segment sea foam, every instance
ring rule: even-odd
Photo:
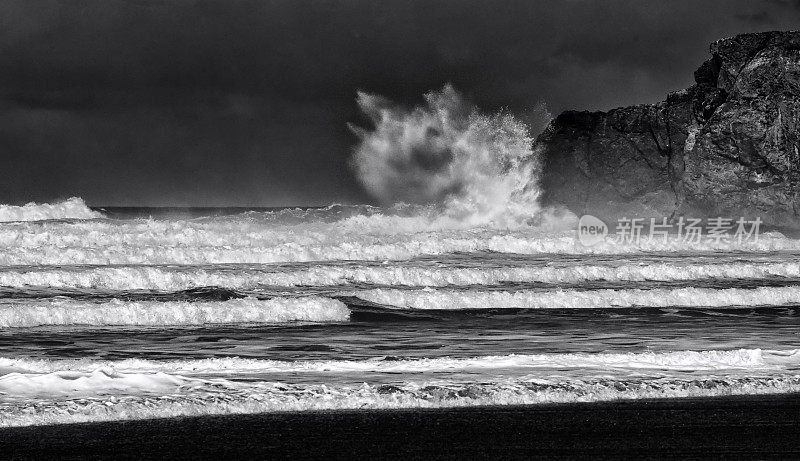
[[[735,349],[731,350],[584,353],[513,354],[492,356],[416,358],[385,360],[308,360],[294,361],[225,357],[185,360],[165,360],[126,359],[114,361],[91,359],[50,359],[0,358],[0,370],[26,374],[48,374],[62,372],[90,374],[98,371],[131,374],[144,374],[161,373],[208,377],[258,374],[295,373],[324,373],[333,374],[346,372],[414,373],[429,372],[451,372],[467,370],[528,369],[612,369],[706,371],[719,370],[796,370],[800,369],[800,350]]]
[[[76,222],[6,223],[0,226],[0,265],[123,265],[267,263],[361,260],[376,261],[409,259],[421,256],[484,252],[527,254],[573,254],[577,255],[614,254],[737,252],[752,253],[800,251],[800,241],[777,234],[764,234],[756,241],[738,243],[733,241],[686,243],[679,239],[629,244],[610,241],[590,247],[581,246],[572,231],[545,232],[537,228],[500,229],[490,228],[455,229],[444,227],[437,230],[428,229],[429,222],[420,218],[390,218],[379,216],[359,216],[332,223],[309,223],[290,225],[277,225],[232,218],[207,221],[164,221],[146,220],[124,221],[94,220]]]
[[[247,323],[276,323],[297,321],[316,322],[335,322],[348,320],[350,312],[343,303],[336,300],[316,297],[300,297],[296,298],[276,298],[265,300],[246,298],[218,302],[148,301],[127,301],[116,299],[99,303],[70,299],[33,300],[29,299],[6,301],[0,304],[0,327],[29,327],[49,325],[79,325],[102,326],[112,325],[135,326],[158,326]]]
[[[64,201],[51,204],[47,203],[36,204],[32,202],[22,206],[4,205],[0,205],[0,222],[19,221],[33,221],[63,219],[83,219],[102,218],[103,214],[90,209],[82,199],[74,197]]]
[[[446,309],[450,310],[516,308],[546,309],[551,308],[575,308],[694,307],[763,306],[793,305],[800,303],[800,286],[783,287],[761,287],[750,289],[728,288],[724,289],[696,288],[692,287],[668,289],[607,289],[586,291],[576,290],[532,291],[469,291],[438,289],[410,290],[390,289],[375,289],[352,292],[351,294],[365,300],[384,305],[410,309]]]
[[[190,267],[138,266],[6,269],[0,271],[0,287],[19,288],[33,287],[60,289],[139,290],[174,291],[213,286],[234,289],[249,289],[261,286],[286,287],[309,286],[344,286],[354,284],[437,287],[498,284],[504,282],[533,282],[555,284],[564,283],[571,284],[594,281],[623,282],[658,281],[678,281],[783,278],[800,278],[800,262],[747,262],[707,264],[665,263],[634,263],[611,265],[587,264],[559,267],[532,264],[521,267],[439,267],[427,265],[404,265],[350,264],[346,265],[318,264],[303,266],[253,266],[237,267],[235,271],[227,267]]]
[[[234,382],[222,379],[209,381],[162,375],[151,376],[131,375],[101,371],[85,375],[61,375],[38,377],[15,374],[0,378],[0,386],[20,391],[45,386],[54,398],[42,398],[48,394],[38,393],[35,400],[24,398],[0,399],[0,426],[17,426],[206,415],[344,409],[439,408],[487,405],[532,405],[550,403],[589,402],[659,398],[704,397],[725,395],[790,393],[800,391],[800,375],[727,376],[699,376],[691,378],[623,378],[601,377],[576,379],[531,377],[490,379],[473,382],[416,379],[394,385],[363,384],[357,385],[329,384],[289,384],[278,382]],[[153,395],[155,390],[169,392],[165,395]],[[84,383],[75,384],[70,381],[85,379]]]

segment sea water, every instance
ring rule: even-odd
[[[0,426],[214,414],[366,408],[370,409],[499,405],[793,392],[800,391],[800,241],[772,232],[746,242],[665,240],[621,243],[610,240],[593,246],[580,245],[571,221],[510,222],[461,220],[426,207],[331,206],[320,208],[243,209],[88,208],[80,199],[51,204],[0,207]]]

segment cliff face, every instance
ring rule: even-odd
[[[710,48],[712,57],[695,72],[695,86],[666,96],[666,100],[656,104],[632,106],[604,112],[567,112],[560,114],[536,140],[544,160],[542,183],[545,203],[565,205],[578,214],[587,213],[609,218],[632,217],[692,216],[760,217],[768,224],[797,226],[800,222],[800,64],[800,32],[768,32],[742,35],[713,43]]]

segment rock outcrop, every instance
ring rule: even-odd
[[[612,219],[620,217],[704,216],[759,217],[768,225],[800,226],[800,32],[767,32],[742,35],[717,41],[710,46],[711,56],[695,73],[695,86],[666,96],[666,100],[655,104],[620,108],[605,112],[567,112],[560,114],[536,140],[543,157],[542,183],[545,203],[565,205],[577,214],[592,214]]]

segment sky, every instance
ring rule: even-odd
[[[716,39],[753,31],[800,29],[800,2],[791,0],[740,1],[696,0],[423,1],[405,0],[276,1],[256,0],[0,0],[0,203],[18,204],[80,196],[94,206],[269,206],[374,202],[357,180],[348,162],[358,141],[346,124],[365,122],[356,105],[357,90],[376,93],[408,106],[419,104],[424,93],[450,83],[486,112],[506,109],[522,119],[533,118],[543,103],[553,115],[567,109],[598,110],[663,100],[667,93],[692,85],[694,70],[707,58],[708,44]]]

